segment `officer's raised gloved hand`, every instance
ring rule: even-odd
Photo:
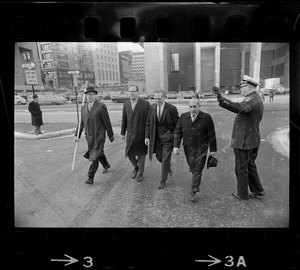
[[[222,95],[219,88],[214,86],[213,88],[212,88],[214,93],[217,98],[218,102],[219,101],[222,99]]]

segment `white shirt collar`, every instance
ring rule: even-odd
[[[161,110],[161,114],[162,113],[166,102],[164,101],[162,105],[160,106]],[[159,110],[159,107],[157,104],[157,114]]]

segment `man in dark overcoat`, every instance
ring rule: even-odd
[[[189,168],[192,173],[191,197],[191,201],[195,203],[196,197],[196,192],[200,192],[199,188],[201,181],[203,168],[205,164],[208,151],[209,149],[209,155],[215,155],[217,148],[215,130],[213,121],[210,115],[201,111],[199,99],[193,97],[189,102],[190,111],[182,114],[181,115],[177,124],[174,135],[174,146],[173,153],[179,154],[181,139],[183,142],[184,151]]]
[[[41,110],[38,102],[39,100],[38,96],[35,93],[33,96],[33,100],[29,103],[28,108],[28,110],[31,114],[32,125],[35,127],[35,131],[34,131],[36,135],[41,134],[42,134],[41,129],[42,124],[43,126],[42,112]]]
[[[164,101],[166,96],[164,91],[158,91],[154,94],[154,98],[156,102],[155,104],[151,105],[149,116],[147,120],[146,127],[145,144],[149,146],[149,157],[151,161],[154,152],[156,153],[156,157],[158,161],[162,163],[161,178],[159,184],[158,189],[162,189],[165,187],[168,176],[168,173],[171,177],[172,173],[170,162],[171,162],[171,156],[173,148],[174,133],[176,125],[178,121],[179,117],[177,108],[173,105]]]
[[[92,87],[87,87],[85,92],[87,99],[88,103],[84,104],[81,108],[81,120],[79,133],[78,138],[79,139],[84,127],[85,129],[85,133],[88,146],[88,150],[85,154],[84,157],[92,161],[88,173],[88,180],[85,182],[88,184],[94,184],[94,177],[99,165],[99,161],[103,167],[103,173],[106,173],[110,166],[104,153],[104,147],[106,136],[106,132],[111,142],[115,139],[106,105],[96,99],[97,91]],[[76,137],[77,129],[75,135]]]
[[[126,134],[126,143],[125,156],[128,157],[134,168],[132,175],[133,180],[137,176],[137,181],[139,182],[143,180],[143,176],[145,164],[145,159],[147,152],[147,147],[144,142],[145,140],[145,129],[147,118],[150,108],[149,102],[143,99],[138,97],[139,91],[138,86],[134,85],[129,86],[130,100],[126,101],[123,106],[122,120],[121,131],[122,139],[124,140]]]
[[[249,76],[245,75],[240,85],[241,93],[245,98],[242,102],[232,102],[231,100],[224,98],[217,87],[212,87],[215,93],[219,102],[219,106],[237,114],[234,122],[232,136],[231,147],[234,148],[235,160],[235,171],[237,179],[237,193],[231,194],[235,197],[240,199],[247,200],[250,198],[260,198],[265,195],[265,193],[260,180],[255,162],[256,157],[257,157],[260,144],[260,136],[259,125],[262,119],[264,107],[263,102],[256,90],[256,86],[261,85],[255,80]],[[252,194],[249,195],[248,190],[248,185]]]

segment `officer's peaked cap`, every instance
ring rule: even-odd
[[[258,82],[253,78],[249,76],[245,75],[244,75],[242,80],[241,85],[245,84],[249,84],[255,86],[255,87],[261,84]]]

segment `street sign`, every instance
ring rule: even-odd
[[[77,69],[76,71],[68,71],[68,74],[78,75],[80,73]]]
[[[22,68],[28,68],[30,70],[35,67],[35,64],[32,62],[28,64],[22,64]]]
[[[78,84],[77,76],[74,76],[73,80],[74,86],[76,86],[77,88]]]
[[[25,70],[26,84],[32,85],[37,84],[38,84],[37,79],[37,75],[35,70]]]

